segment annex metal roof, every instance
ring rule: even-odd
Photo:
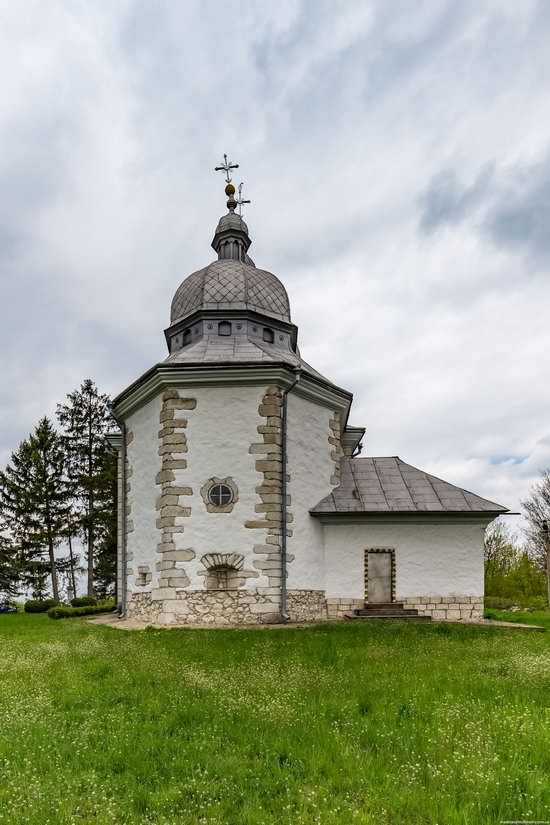
[[[507,508],[465,490],[427,473],[404,462],[398,457],[365,457],[361,458],[341,458],[341,484],[309,511],[313,515],[347,514],[430,513],[454,513],[458,514],[491,513],[496,514],[508,512]]]
[[[276,276],[269,272],[257,268],[253,265],[237,260],[217,260],[186,278],[175,293],[171,308],[171,325],[199,310],[250,310],[284,322],[290,322],[290,306],[286,289]]]

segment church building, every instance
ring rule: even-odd
[[[233,165],[224,160],[228,212],[219,220],[212,243],[217,259],[185,278],[174,294],[166,340],[169,354],[117,396],[112,409],[122,431],[110,439],[119,454],[118,597],[121,616],[164,625],[220,625],[399,615],[449,620],[481,617],[483,610],[483,544],[485,526],[507,509],[418,469],[397,458],[360,455],[364,428],[350,425],[352,394],[326,378],[302,359],[285,287],[275,275],[257,267],[248,254],[251,241],[230,176]]]

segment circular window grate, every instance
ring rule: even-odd
[[[230,487],[225,484],[214,484],[208,492],[208,498],[211,504],[216,507],[224,507],[231,503],[233,497],[233,493]]]

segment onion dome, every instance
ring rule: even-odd
[[[186,278],[175,293],[171,308],[171,325],[200,310],[208,311],[249,310],[282,321],[290,323],[290,309],[288,296],[285,288],[276,276],[269,272],[257,268],[251,263],[233,259],[219,259]]]
[[[198,311],[213,311],[246,310],[258,313],[283,322],[291,323],[289,300],[286,290],[280,280],[270,272],[257,268],[247,253],[251,243],[246,223],[235,211],[238,202],[234,198],[235,187],[230,182],[226,187],[228,213],[219,220],[212,243],[214,249],[218,255],[218,259],[185,279],[176,292],[171,305],[171,326]]]

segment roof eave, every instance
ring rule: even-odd
[[[285,361],[264,363],[228,361],[224,362],[176,364],[159,363],[147,371],[116,397],[113,402],[113,407],[122,418],[141,406],[165,387],[179,384],[228,385],[274,383],[279,382],[283,387],[292,384],[296,373],[294,366]],[[304,370],[302,374],[302,379],[292,391],[297,395],[326,403],[330,401],[347,414],[354,396],[349,392]]]
[[[415,510],[399,511],[352,511],[348,512],[316,511],[312,509],[309,514],[323,523],[328,524],[340,524],[397,523],[401,522],[409,524],[414,523],[425,524],[430,522],[455,524],[460,523],[477,523],[486,525],[499,516],[509,514],[509,510],[481,511],[419,511]]]

